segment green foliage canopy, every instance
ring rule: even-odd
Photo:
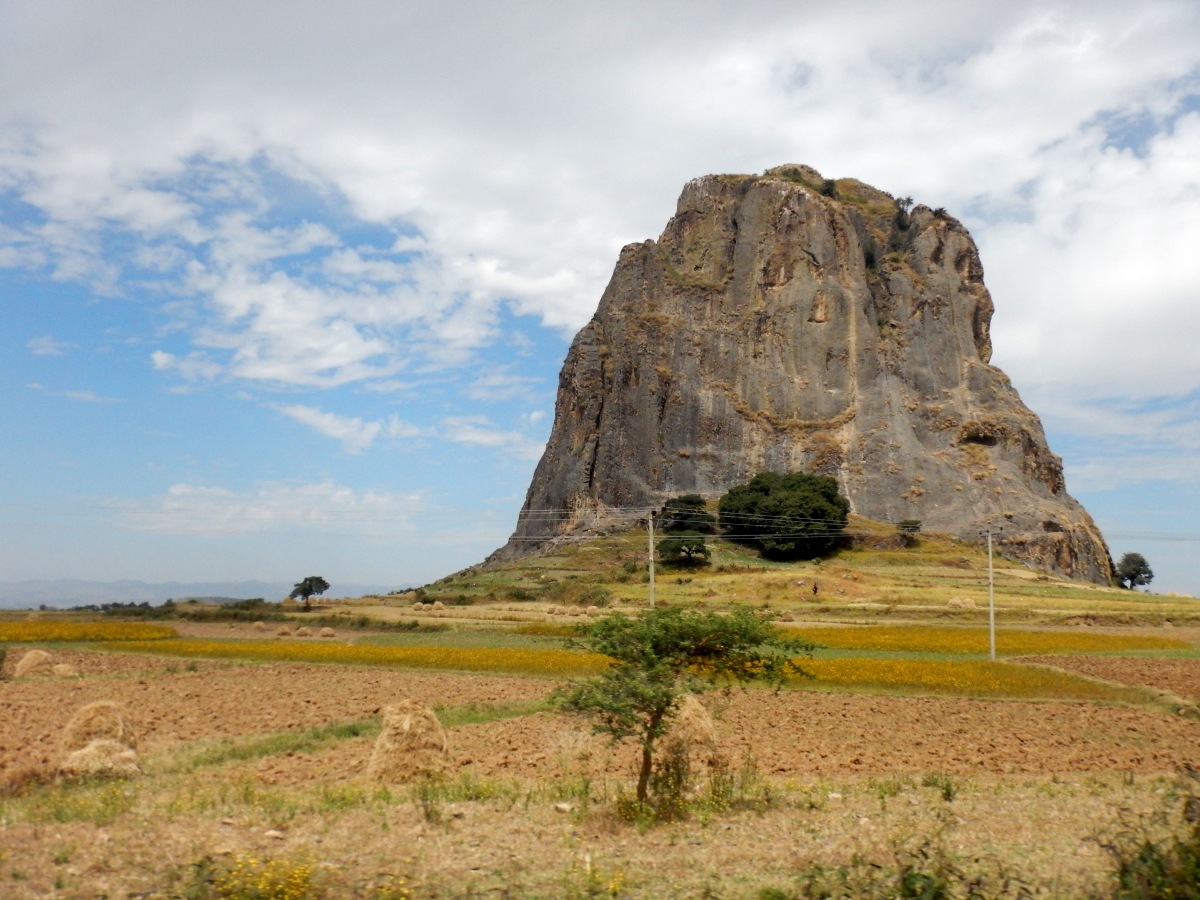
[[[839,493],[837,481],[833,477],[800,473],[785,474],[766,472],[757,475],[748,483],[733,488],[721,498],[718,507],[721,527],[730,539],[742,540],[757,546],[765,556],[781,559],[804,559],[818,556],[835,546],[846,526],[850,502]]]
[[[700,495],[691,494],[674,497],[667,501],[658,518],[660,528],[667,532],[692,532],[704,534],[710,534],[715,531],[716,521],[715,517],[707,511],[706,502]]]
[[[663,562],[679,565],[702,565],[708,561],[710,554],[704,535],[694,532],[671,532],[657,544],[658,555]]]
[[[1123,586],[1130,589],[1149,584],[1153,578],[1153,573],[1145,557],[1141,553],[1131,552],[1123,555],[1116,568],[1118,578]]]
[[[789,674],[806,675],[793,658],[814,648],[813,644],[782,638],[767,616],[742,607],[730,615],[664,606],[649,608],[634,618],[619,614],[604,617],[582,627],[574,645],[611,657],[614,665],[600,676],[573,684],[557,693],[556,700],[562,710],[590,718],[595,732],[609,735],[614,741],[633,739],[640,744],[641,758],[636,799],[645,803],[658,740],[666,733],[684,695],[721,682],[763,680],[778,684]]]
[[[308,608],[311,596],[321,594],[328,590],[330,585],[322,576],[309,576],[296,584],[289,596],[293,599],[302,599]]]

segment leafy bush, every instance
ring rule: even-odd
[[[1114,863],[1114,900],[1200,900],[1200,772],[1189,769],[1180,777],[1185,796],[1179,814],[1184,826],[1182,832],[1163,839],[1155,839],[1151,834],[1154,822],[1143,821],[1107,839],[1099,839],[1100,846],[1108,852]]]
[[[708,563],[710,552],[703,535],[696,532],[679,532],[670,534],[657,544],[657,551],[660,558],[666,563],[682,566],[693,566],[704,565]]]
[[[715,532],[716,520],[707,510],[706,502],[701,496],[694,494],[677,496],[667,501],[659,516],[660,528],[665,532],[688,532],[708,534]]]
[[[840,540],[848,519],[849,501],[840,494],[836,478],[798,473],[784,474],[765,472],[756,475],[749,483],[732,488],[718,503],[720,523],[728,538],[743,541],[758,547],[765,556],[781,559],[811,559],[835,547]]]

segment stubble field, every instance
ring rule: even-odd
[[[634,759],[630,748],[613,748],[543,702],[561,679],[488,673],[150,656],[51,646],[55,660],[75,666],[78,677],[41,676],[0,682],[0,778],[16,786],[55,765],[59,735],[75,708],[98,699],[124,703],[137,727],[144,776],[127,782],[12,788],[0,803],[0,895],[8,897],[287,896],[286,876],[307,884],[310,896],[560,896],[725,897],[796,896],[805,871],[901,865],[904,859],[939,859],[977,870],[998,896],[1018,896],[1021,885],[1042,896],[1081,896],[1103,890],[1107,874],[1103,837],[1178,800],[1177,771],[1200,762],[1200,722],[1171,705],[1200,699],[1200,659],[1190,657],[1052,656],[1030,661],[1103,681],[1106,690],[1128,684],[1133,702],[1057,702],[812,689],[718,691],[704,696],[729,765],[727,792],[680,822],[643,829],[619,817],[617,798],[629,789]],[[448,727],[457,772],[441,785],[383,788],[364,779],[381,707],[404,696],[434,706]],[[279,876],[275,894],[241,890]],[[9,674],[22,652],[10,644]]]

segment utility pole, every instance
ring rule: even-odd
[[[654,556],[654,511],[651,510],[648,517],[648,561],[649,583],[649,598],[651,607],[655,607],[655,579]]]
[[[995,615],[994,594],[993,555],[993,535],[990,527],[986,534],[988,551],[988,573],[989,595],[989,631],[990,661],[996,661]]]

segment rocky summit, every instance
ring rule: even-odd
[[[990,364],[992,303],[976,246],[966,228],[943,210],[916,206],[852,179],[828,180],[810,167],[788,165],[757,175],[714,175],[688,182],[660,239],[625,246],[593,318],[575,337],[560,375],[555,421],[513,536],[499,555],[510,558],[613,517],[618,510],[658,504],[673,495],[695,493],[714,498],[763,470],[800,471],[835,475],[856,514],[887,522],[920,520],[923,528],[978,541],[983,530],[997,531],[1001,553],[1067,576],[1106,584],[1114,574],[1108,549],[1092,518],[1065,490],[1061,459],[1049,450],[1039,419],[1021,400],[1004,373]]]

